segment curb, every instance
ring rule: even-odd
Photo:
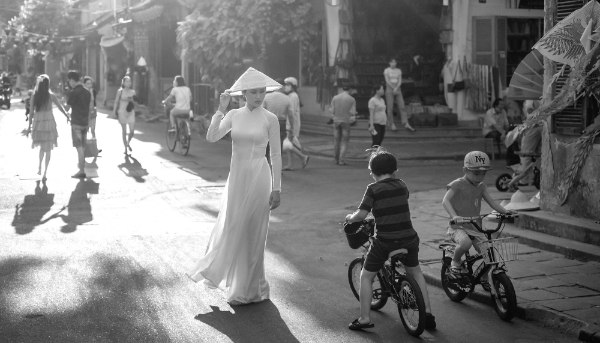
[[[524,320],[538,323],[545,327],[551,328],[568,334],[584,342],[600,343],[600,326],[588,324],[580,320],[553,310],[531,303],[522,305],[518,303],[517,308],[516,316]],[[476,290],[468,295],[469,299],[492,306],[491,299],[488,293]],[[442,285],[440,276],[430,272],[429,270],[422,270],[423,274],[427,283],[442,289]]]
[[[419,156],[403,156],[397,157],[397,160],[402,160],[406,161],[413,160],[454,160],[458,161],[463,159],[463,155],[460,156],[452,154],[448,154],[444,155]],[[333,158],[333,155],[312,150],[308,147],[305,146],[304,149],[305,153],[314,156],[319,156],[324,157]],[[363,158],[346,158],[346,161],[359,162],[363,162],[367,160],[366,156]]]

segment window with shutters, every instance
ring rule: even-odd
[[[594,116],[591,99],[581,97],[574,106],[572,105],[557,113],[552,116],[552,132],[565,135],[574,135],[579,136],[587,125],[591,124]],[[556,0],[557,10],[556,9],[555,24],[568,16],[574,11],[582,7],[588,1],[582,0]],[[570,68],[567,66],[563,75],[557,79],[554,86],[556,95],[561,91],[569,75]],[[560,70],[564,65],[556,62],[556,70]]]

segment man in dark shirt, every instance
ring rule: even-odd
[[[76,149],[78,154],[78,165],[79,171],[71,177],[76,178],[85,178],[86,176],[84,169],[85,163],[84,155],[87,139],[87,134],[89,122],[89,107],[91,99],[91,93],[81,84],[79,72],[74,71],[69,71],[67,75],[68,80],[71,90],[68,96],[67,104],[65,106],[66,110],[71,109],[71,117],[72,137],[73,145]]]

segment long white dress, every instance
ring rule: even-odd
[[[202,281],[210,287],[226,290],[228,301],[239,301],[245,303],[262,301],[269,298],[269,285],[265,277],[264,262],[264,254],[270,214],[269,201],[271,190],[281,190],[281,160],[279,126],[277,116],[260,106],[251,111],[246,107],[232,110],[225,116],[220,111],[214,115],[207,133],[207,141],[216,142],[231,130],[232,144],[232,153],[229,176],[225,188],[217,221],[211,234],[205,254],[188,274],[195,282]],[[266,147],[269,140],[271,148],[272,174],[265,155]]]

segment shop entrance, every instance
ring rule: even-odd
[[[428,99],[439,94],[439,74],[443,66],[444,54],[439,39],[439,24],[442,7],[442,2],[438,0],[421,0],[417,1],[405,0],[353,0],[352,4],[353,20],[353,41],[356,57],[354,68],[358,83],[357,88],[357,109],[360,115],[369,115],[367,104],[372,94],[373,85],[385,83],[383,72],[391,58],[397,59],[397,67],[402,70],[403,78],[401,89],[407,104],[415,100],[427,106]]]

